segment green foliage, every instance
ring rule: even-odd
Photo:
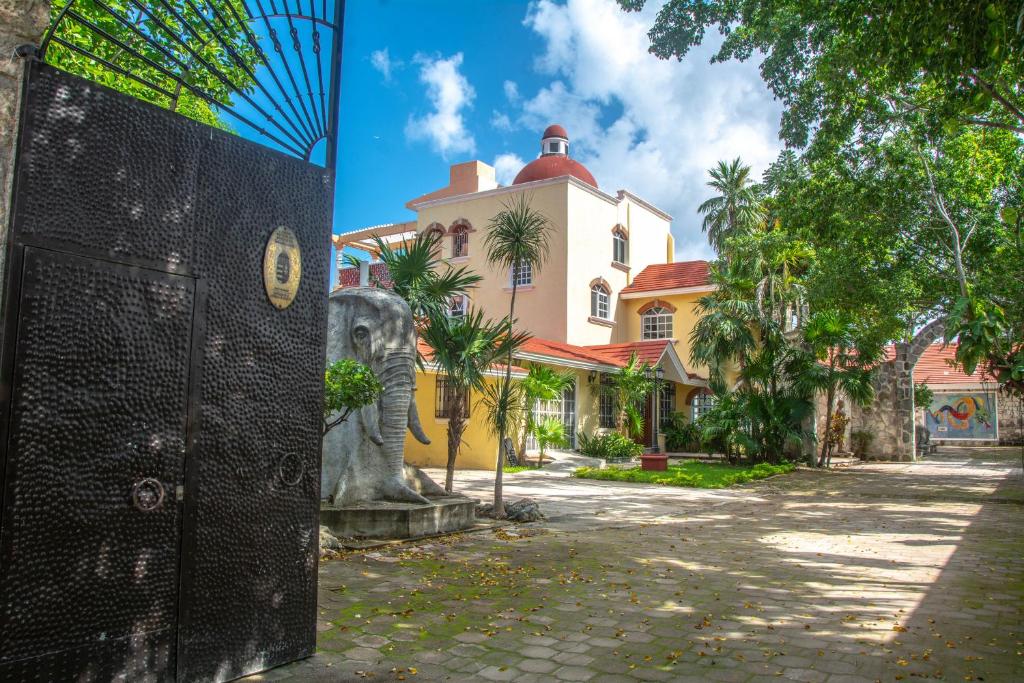
[[[534,363],[530,366],[527,377],[521,380],[527,409],[525,417],[527,422],[522,430],[519,452],[525,454],[526,439],[527,435],[533,433],[535,427],[534,412],[539,401],[552,401],[561,397],[565,391],[573,386],[575,382],[575,375],[571,370],[560,371],[548,366]]]
[[[667,418],[661,429],[666,438],[666,449],[671,452],[697,452],[701,450],[701,428],[695,423],[686,418],[683,413],[675,412]]]
[[[352,412],[377,400],[383,387],[371,369],[363,364],[351,359],[335,361],[327,367],[325,373],[324,421],[323,435],[346,420]]]
[[[914,403],[917,408],[929,409],[935,393],[924,383],[915,383],[914,388]]]
[[[721,193],[701,203],[697,211],[705,216],[702,225],[702,230],[707,233],[710,244],[718,253],[722,252],[728,239],[749,234],[760,225],[764,218],[763,206],[757,188],[750,179],[750,167],[743,165],[738,156],[731,162],[719,161],[717,166],[708,171],[711,178],[707,185]]]
[[[1020,106],[1024,76],[1024,10],[1018,0],[967,2],[960,0],[934,0],[925,6],[913,0],[853,0],[845,2],[819,2],[815,0],[785,0],[769,3],[758,0],[669,0],[662,8],[650,33],[652,53],[662,58],[684,57],[690,49],[703,43],[708,29],[715,27],[726,37],[712,62],[759,57],[763,81],[785,107],[780,134],[791,146],[802,147],[813,137],[817,145],[839,145],[861,133],[883,127],[894,106],[910,98],[923,111],[932,130],[963,122],[979,127],[1005,127],[1024,134],[1024,115]],[[630,11],[644,7],[646,0],[619,0]]]
[[[392,290],[408,303],[415,318],[422,320],[447,316],[450,303],[454,296],[463,295],[478,285],[482,278],[464,266],[454,267],[439,258],[441,236],[433,233],[419,233],[414,238],[393,246],[375,235],[372,240],[379,251],[379,259],[387,268]],[[345,257],[349,264],[358,267],[361,262],[350,254]],[[384,286],[381,282],[375,281],[376,286]]]
[[[618,421],[620,428],[629,436],[639,438],[644,432],[644,420],[639,406],[646,400],[655,387],[650,364],[640,362],[634,351],[625,366],[610,375],[607,384],[601,386],[602,391],[611,393],[615,400],[615,405],[620,406]]]
[[[946,341],[957,339],[956,361],[969,374],[973,374],[980,364],[1008,392],[1018,395],[1024,395],[1024,343],[1020,329],[1012,330],[1004,312],[997,304],[972,297],[962,297],[957,301],[945,333]]]
[[[421,332],[421,338],[432,351],[432,360],[440,373],[446,376],[451,397],[447,428],[447,459],[446,490],[452,491],[455,462],[461,446],[466,424],[464,409],[473,391],[482,391],[485,386],[485,375],[492,365],[520,347],[527,337],[524,333],[510,333],[504,321],[496,322],[484,319],[481,310],[472,310],[463,316],[454,319],[444,315],[431,317]]]
[[[682,487],[706,488],[711,489],[727,487],[790,472],[796,467],[787,461],[776,464],[761,463],[751,466],[740,466],[690,461],[682,464],[669,466],[668,471],[648,471],[637,468],[623,470],[616,468],[601,469],[593,468],[579,468],[573,472],[573,477],[610,481],[620,481]]]
[[[149,3],[145,14],[126,2],[114,1],[109,4],[119,16],[130,17],[130,23],[145,35],[154,37],[167,49],[174,51],[189,68],[189,80],[199,91],[211,94],[220,106],[230,106],[232,90],[193,55],[171,46],[166,29],[187,37],[189,44],[202,60],[213,66],[241,91],[251,92],[255,84],[253,76],[260,58],[248,40],[245,29],[238,19],[247,16],[241,0],[210,0],[222,20],[207,24],[212,15],[209,10],[199,13],[204,4],[178,0],[161,3]],[[46,57],[47,62],[67,71],[209,125],[226,128],[214,105],[182,88],[160,71],[75,21],[65,18],[58,31],[58,36],[174,94],[169,97],[56,42],[50,43]],[[152,61],[174,71],[179,70],[157,47],[93,2],[75,2],[73,9],[85,19]],[[69,0],[53,0],[50,13],[53,20],[69,4]],[[198,34],[186,33],[182,20]],[[235,57],[225,49],[224,43],[231,46]],[[211,29],[215,25],[218,40]]]
[[[559,420],[550,417],[534,425],[532,429],[532,433],[539,445],[539,450],[540,464],[543,464],[543,460],[547,446],[563,447],[568,444],[564,424]]]
[[[579,452],[586,456],[601,458],[607,461],[618,461],[629,460],[639,456],[645,451],[642,445],[619,433],[610,433],[602,435],[588,436],[581,432],[577,436],[578,448]]]

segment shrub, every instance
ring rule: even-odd
[[[584,455],[601,458],[607,461],[628,460],[641,455],[644,450],[643,446],[623,435],[618,433],[611,433],[599,436],[593,436],[589,437],[582,433],[578,433],[578,451]]]
[[[698,425],[690,421],[680,412],[674,412],[668,419],[662,430],[666,438],[666,447],[669,451],[680,452],[698,452],[701,448],[701,431]]]

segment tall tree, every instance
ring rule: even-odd
[[[73,43],[111,64],[160,88],[162,92],[55,41],[48,46],[47,62],[96,82],[210,125],[224,127],[216,106],[230,106],[234,88],[249,93],[255,85],[254,73],[263,58],[248,38],[256,34],[245,23],[247,15],[242,0],[210,0],[200,3],[183,0],[171,0],[165,3],[148,3],[145,10],[130,3],[106,2],[109,11],[98,3],[55,0],[51,6],[51,16],[55,18],[72,2],[72,9],[81,19],[69,16],[64,19],[57,38],[73,33]],[[152,62],[172,72],[182,72],[187,68],[188,81],[200,91],[213,96],[213,103],[180,86]],[[83,20],[125,45],[127,49],[104,37],[94,29],[86,30]],[[181,47],[179,41],[187,41],[192,53]],[[211,65],[227,82],[204,65]],[[168,53],[176,57],[177,63],[168,58]],[[160,43],[162,51],[153,42]]]
[[[710,244],[718,253],[722,253],[726,242],[730,238],[748,234],[758,227],[764,216],[757,187],[753,183],[750,177],[750,167],[743,165],[739,157],[730,162],[719,161],[716,167],[709,170],[711,178],[707,185],[720,193],[705,201],[698,207],[698,211],[705,216],[702,225],[702,230],[707,233]]]
[[[683,58],[692,48],[704,42],[707,30],[714,27],[726,37],[711,62],[759,57],[762,79],[785,107],[780,134],[790,144],[801,148],[812,140],[830,146],[850,139],[861,131],[875,127],[891,110],[892,102],[914,99],[936,129],[951,123],[1024,132],[1024,8],[1018,0],[967,2],[960,0],[933,0],[924,7],[915,0],[848,0],[841,2],[819,2],[815,0],[669,0],[661,9],[649,34],[652,53],[662,58]],[[626,10],[641,10],[647,0],[618,0]]]
[[[455,462],[461,447],[463,436],[467,425],[466,416],[473,391],[482,391],[486,375],[494,362],[505,357],[510,351],[514,352],[527,338],[524,334],[510,334],[504,322],[485,320],[481,311],[475,310],[456,318],[441,315],[432,317],[421,332],[421,337],[432,351],[432,359],[440,373],[446,377],[448,394],[447,413],[447,459],[445,491],[452,492]]]
[[[549,254],[549,234],[552,229],[551,223],[542,213],[531,206],[528,197],[520,193],[503,205],[503,209],[490,221],[484,241],[488,262],[511,275],[511,293],[509,311],[506,321],[510,337],[514,326],[515,305],[520,269],[529,268],[534,278],[539,274]],[[504,441],[509,432],[510,423],[498,424],[498,449],[495,480],[493,509],[495,517],[503,518],[505,513],[502,495],[502,486],[504,458]],[[506,371],[495,415],[502,419],[512,414],[509,405],[511,380],[512,352],[509,348],[506,359]]]

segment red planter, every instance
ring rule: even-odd
[[[657,471],[667,471],[668,461],[668,456],[661,454],[645,454],[640,456],[642,470]]]

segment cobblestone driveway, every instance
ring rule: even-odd
[[[947,450],[927,462],[909,465],[861,465],[830,472],[805,471],[725,492],[678,491],[532,475],[513,480],[517,493],[529,493],[557,515],[546,523],[349,556],[321,565],[318,656],[248,680],[591,681],[669,680],[674,681],[888,681],[920,678],[999,681],[1024,680],[1024,563],[1021,524],[1024,500],[1019,449]],[[485,486],[486,478],[467,474],[462,484],[469,490]]]

